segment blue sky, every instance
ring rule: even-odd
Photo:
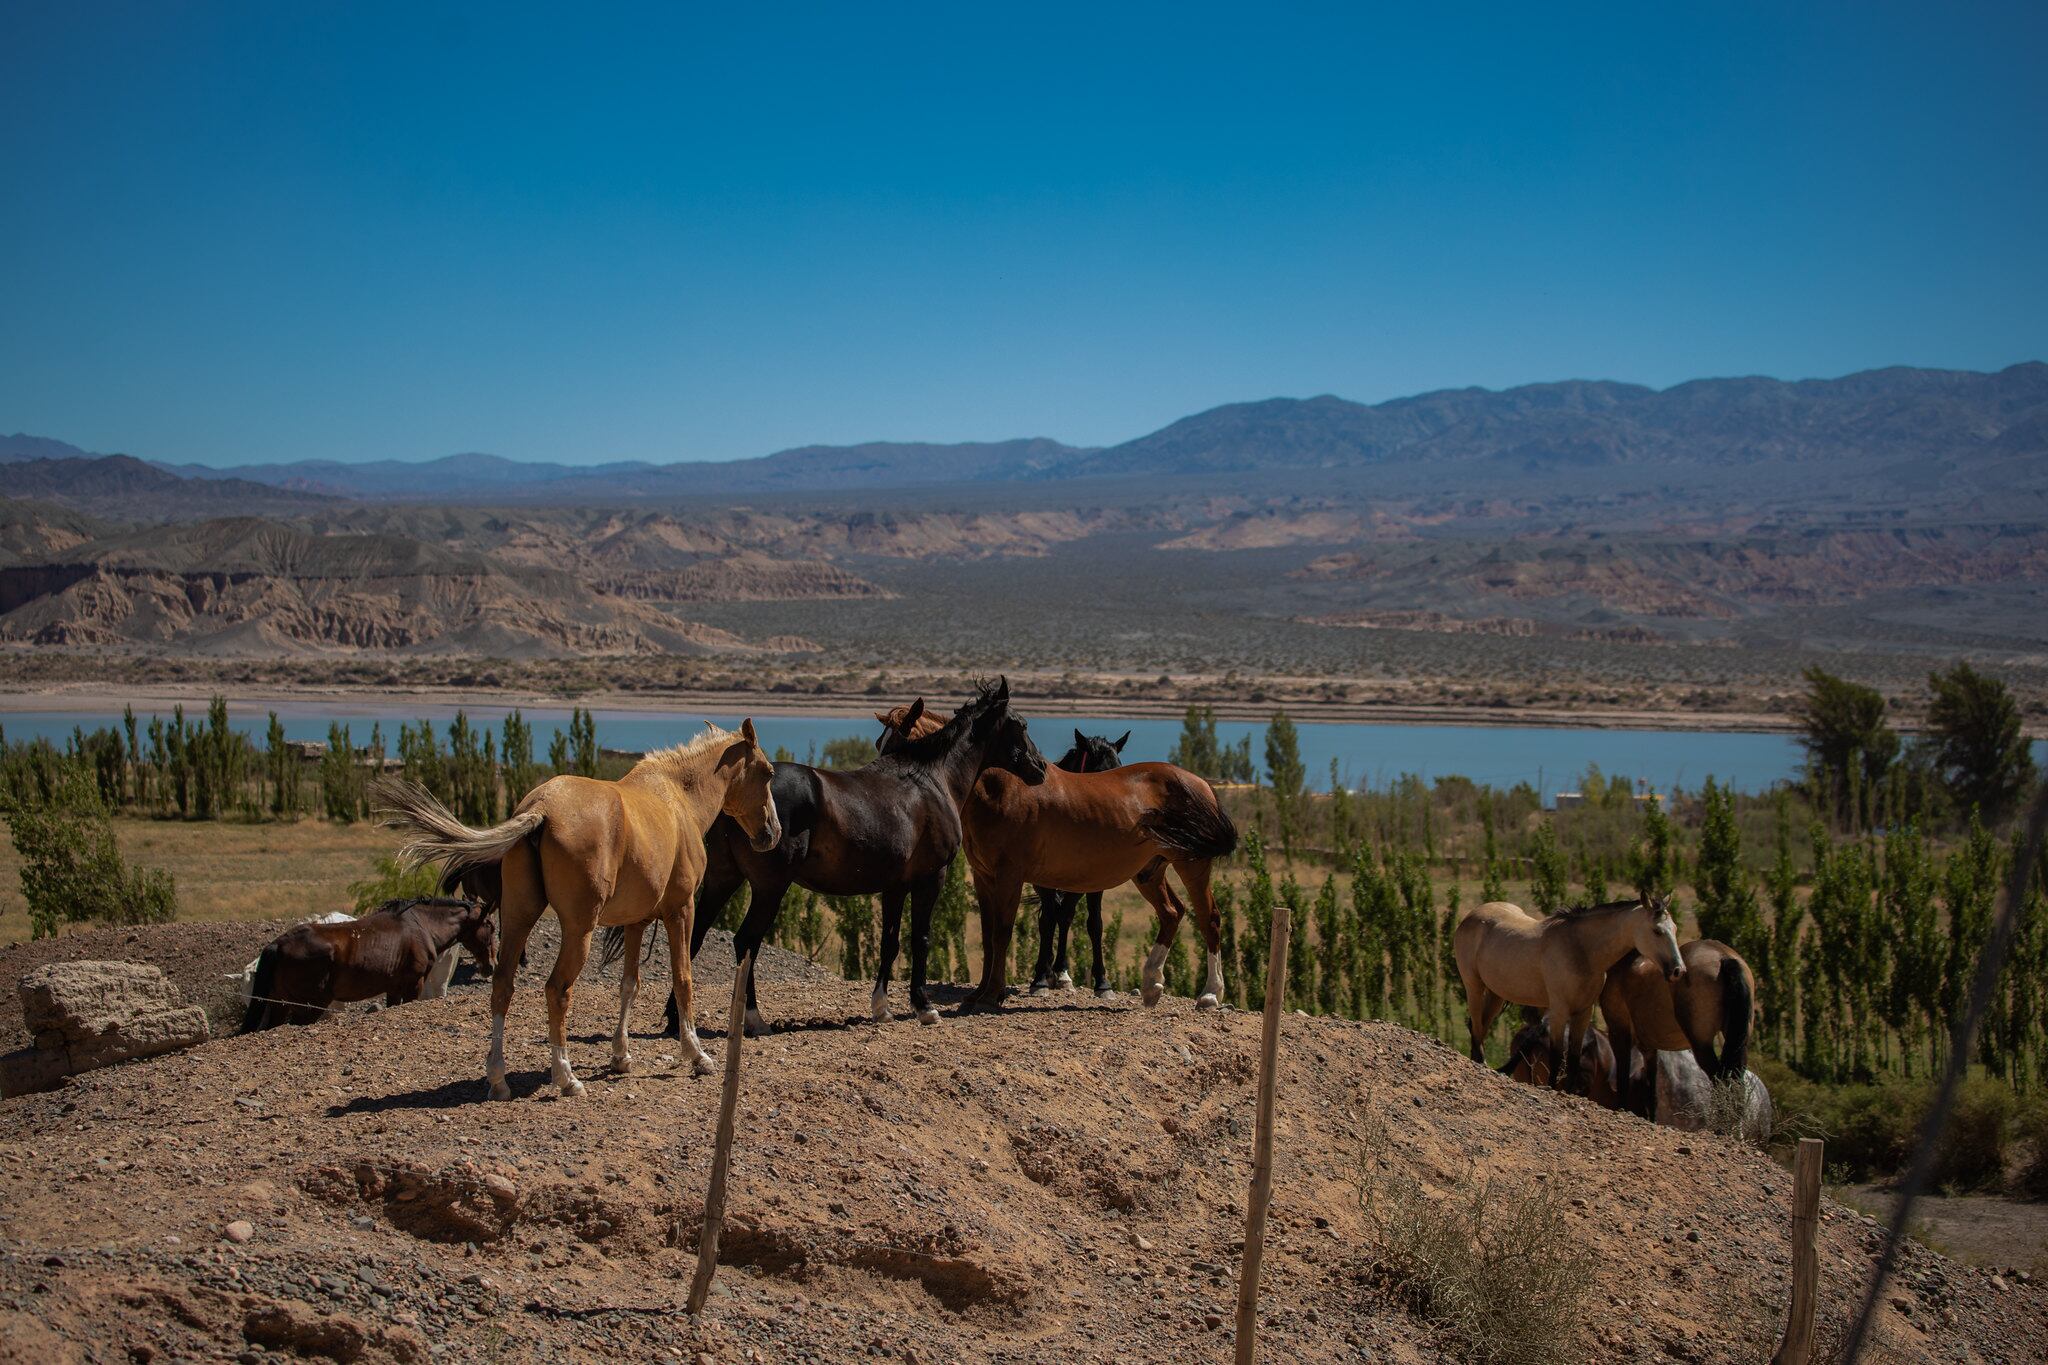
[[[424,458],[462,450],[562,460],[735,458],[808,442],[1032,436],[1111,444],[1222,401],[1329,392],[1368,401],[1434,388],[1582,377],[1666,384],[1713,374],[1833,375],[1889,363],[1988,369],[2048,356],[2047,6],[1798,5],[1363,7],[590,7],[21,3],[0,8],[0,426],[168,460]]]

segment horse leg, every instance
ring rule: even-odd
[[[1029,992],[1034,996],[1049,992],[1053,985],[1054,962],[1056,946],[1054,940],[1058,930],[1058,908],[1063,903],[1066,893],[1035,887],[1039,910],[1039,947]]]
[[[912,885],[910,889],[911,919],[910,944],[910,996],[912,1007],[921,1024],[934,1024],[938,1022],[938,1013],[931,1005],[926,992],[931,923],[936,901],[942,889],[943,878],[943,874]]]
[[[678,1009],[682,1042],[691,1055],[692,1068],[699,1074],[709,1074],[716,1068],[712,1058],[705,1052],[697,1035],[695,1021],[691,961],[688,954],[674,951],[673,945],[689,942],[684,910],[671,910],[664,915],[663,922],[672,948],[670,958],[673,997]]]
[[[576,979],[586,961],[594,928],[594,916],[560,916],[563,920],[563,940],[553,969],[546,984],[549,1038],[551,1053],[551,1078],[565,1098],[581,1095],[586,1087],[575,1076],[567,1054],[566,1025]]]
[[[487,1063],[487,1078],[491,1099],[509,1100],[512,1094],[506,1080],[504,1045],[505,1023],[519,971],[512,964],[522,961],[529,933],[546,907],[546,894],[541,882],[538,854],[529,842],[521,842],[508,851],[500,865],[503,894],[500,912],[503,935],[500,958],[505,965],[492,978],[492,1031]]]
[[[760,945],[773,931],[788,885],[784,882],[751,887],[749,912],[734,936],[735,971],[741,961],[749,961],[747,983],[747,1006],[743,1031],[750,1037],[766,1036],[773,1028],[759,1010],[755,990],[756,977],[751,961],[758,953]]]
[[[1178,874],[1192,901],[1198,929],[1203,938],[1206,950],[1206,970],[1203,988],[1196,1001],[1197,1009],[1211,1009],[1220,1006],[1225,985],[1223,975],[1221,948],[1221,922],[1214,903],[1210,885],[1211,863],[1207,860],[1174,864],[1174,871]],[[1170,885],[1166,891],[1172,897]]]
[[[1093,967],[1093,988],[1097,997],[1107,999],[1115,996],[1104,955],[1103,932],[1102,892],[1092,892],[1087,895],[1088,915],[1087,926],[1091,943]]]
[[[628,1050],[628,1026],[632,1007],[637,996],[643,939],[648,925],[644,921],[624,927],[624,953],[621,972],[619,1018],[612,1041],[611,1064],[616,1072],[628,1072],[632,1060]]]
[[[999,1009],[1007,992],[1008,961],[1012,936],[1023,889],[1021,881],[986,880],[977,873],[975,880],[983,930],[982,959],[982,979],[962,1004],[962,1012]]]
[[[1053,914],[1055,935],[1057,940],[1055,957],[1051,965],[1050,987],[1062,990],[1073,990],[1069,947],[1070,933],[1080,897],[1077,893],[1061,893]]]
[[[1475,1062],[1484,1064],[1484,1043],[1506,1002],[1482,985],[1468,982],[1468,1027],[1470,1038],[1470,1058]]]
[[[1163,860],[1156,860],[1132,880],[1140,893],[1156,912],[1158,927],[1155,943],[1144,960],[1141,975],[1141,995],[1146,1006],[1155,1006],[1164,993],[1163,965],[1180,924],[1181,912],[1176,902],[1170,899],[1165,889]]]
[[[881,923],[877,977],[871,999],[871,1018],[876,1022],[887,1022],[890,1018],[888,1003],[888,989],[900,944],[904,888],[894,887],[880,893]]]

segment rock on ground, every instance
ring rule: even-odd
[[[29,973],[18,983],[24,1021],[33,1039],[32,1047],[8,1055],[0,1069],[0,1090],[13,1095],[47,1087],[67,1076],[134,1059],[156,1056],[207,1041],[209,1030],[205,1011],[187,1003],[157,967],[131,962],[77,961],[47,964]]]

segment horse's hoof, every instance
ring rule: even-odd
[[[1198,1010],[1208,1010],[1218,1008],[1220,1001],[1214,993],[1205,993],[1198,997],[1195,1003]]]
[[[1074,989],[1074,981],[1069,973],[1061,973],[1054,979],[1054,984],[1059,990],[1069,991]]]
[[[871,1018],[873,1022],[882,1023],[889,1022],[892,1016],[885,998],[878,997],[873,1000],[871,1007]]]
[[[571,1078],[560,1085],[560,1093],[565,1098],[574,1098],[583,1095],[586,1089],[585,1084],[577,1079]]]
[[[1051,994],[1052,987],[1045,982],[1034,982],[1030,988],[1029,993],[1033,998]]]
[[[630,1054],[622,1053],[613,1056],[611,1060],[611,1068],[618,1073],[629,1073],[632,1067],[632,1058]]]
[[[1094,993],[1097,999],[1106,1001],[1120,999],[1119,993],[1113,988],[1106,986],[1096,987]]]
[[[512,1099],[512,1090],[503,1078],[489,1081],[489,1090],[490,1098],[495,1101],[508,1101]]]
[[[1165,993],[1163,985],[1148,984],[1142,986],[1141,997],[1146,1006],[1156,1006]]]
[[[710,1055],[705,1053],[700,1053],[693,1060],[692,1066],[695,1073],[701,1075],[710,1075],[716,1070],[716,1063]]]
[[[770,1036],[773,1032],[773,1026],[757,1011],[748,1011],[743,1028],[746,1037],[755,1038]]]
[[[934,1008],[928,1006],[917,1013],[918,1022],[925,1025],[933,1025],[938,1023],[940,1018],[938,1011]]]

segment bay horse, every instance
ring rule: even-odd
[[[743,961],[773,932],[787,890],[792,884],[826,895],[878,895],[881,902],[881,967],[871,1000],[871,1018],[887,1020],[890,968],[898,952],[903,902],[911,902],[910,1003],[920,1023],[936,1023],[938,1016],[927,995],[927,960],[932,912],[961,839],[960,807],[975,781],[993,761],[1028,767],[1034,759],[1024,722],[1010,713],[1007,679],[997,679],[951,716],[924,726],[921,738],[858,769],[834,771],[793,763],[775,764],[773,788],[783,823],[783,839],[769,850],[751,845],[737,825],[721,818],[707,835],[707,869],[698,897],[696,925],[690,952],[698,952],[710,924],[742,883],[750,888],[749,911],[734,936],[735,954]],[[768,1032],[749,975],[746,1028],[751,1036]],[[626,949],[623,941],[607,936],[605,960]],[[928,719],[920,708],[909,717],[912,726]]]
[[[1507,1059],[1498,1070],[1513,1079],[1531,1085],[1550,1086],[1555,1072],[1555,1058],[1551,1051],[1546,1022],[1538,1015],[1527,1020],[1511,1039]],[[1597,1027],[1586,1029],[1580,1060],[1581,1072],[1588,1078],[1587,1097],[1604,1108],[1619,1109],[1623,1107],[1621,1080],[1617,1075],[1617,1059],[1607,1034]]]
[[[1071,773],[1039,761],[1036,768],[991,764],[962,808],[964,845],[982,917],[982,978],[961,1009],[998,1009],[1007,992],[1008,952],[1025,883],[1076,893],[1101,892],[1132,881],[1158,916],[1158,936],[1144,963],[1141,982],[1143,1002],[1154,1006],[1164,993],[1163,962],[1187,910],[1165,880],[1170,867],[1186,890],[1207,948],[1207,973],[1197,1007],[1215,1008],[1223,991],[1220,926],[1210,891],[1211,864],[1235,850],[1238,833],[1206,780],[1172,764],[1148,761],[1103,772]],[[898,732],[882,737],[887,746],[905,742]]]
[[[1034,886],[1033,890],[1039,907],[1039,951],[1030,990],[1035,995],[1073,987],[1068,950],[1069,937],[1078,906],[1084,896],[1088,906],[1087,929],[1092,944],[1093,988],[1098,998],[1114,998],[1103,944],[1102,891],[1079,893]],[[1116,740],[1086,735],[1076,727],[1073,747],[1054,765],[1067,772],[1107,771],[1121,766],[1120,755],[1132,734],[1128,730]],[[892,730],[916,739],[938,727],[946,718],[925,708],[922,699],[874,714],[884,728],[875,743],[882,751]]]
[[[539,916],[552,906],[562,929],[561,947],[546,986],[553,1081],[566,1097],[584,1092],[567,1058],[566,1020],[574,985],[597,925],[624,925],[628,965],[622,974],[619,1022],[611,1044],[614,1069],[629,1068],[625,1029],[637,989],[641,939],[649,922],[661,921],[672,944],[690,941],[695,897],[706,867],[704,834],[722,813],[738,823],[756,848],[772,848],[783,833],[771,788],[772,766],[748,718],[736,735],[713,726],[687,744],[648,753],[617,782],[566,775],[550,778],[528,793],[508,820],[486,830],[462,824],[426,791],[406,781],[382,780],[376,787],[385,825],[412,833],[398,853],[404,863],[438,863],[450,870],[496,864],[502,882],[503,952],[516,960]],[[509,1099],[503,1040],[516,972],[504,972],[493,979],[492,1034],[486,1070],[492,1099]],[[698,1073],[714,1069],[696,1034],[689,956],[671,952],[672,991],[680,1007],[682,1038]]]
[[[1608,970],[1633,949],[1674,980],[1685,971],[1666,897],[1617,901],[1535,917],[1508,902],[1485,902],[1463,917],[1454,932],[1455,959],[1467,998],[1471,1059],[1484,1062],[1483,1041],[1503,1008],[1510,1003],[1544,1009],[1554,1057],[1563,1058],[1552,1085],[1569,1089],[1579,1080],[1579,1050],[1606,982]]]
[[[496,922],[489,906],[473,900],[434,897],[390,900],[358,918],[329,923],[307,922],[288,930],[260,952],[251,983],[249,1004],[240,1032],[249,1033],[284,1024],[312,1024],[336,1004],[384,996],[388,1006],[420,999],[438,962],[459,943],[477,960],[481,975],[490,976],[496,968]]]
[[[1653,1117],[1649,1102],[1653,1086],[1636,1086],[1631,1068],[1638,1052],[1654,1062],[1657,1052],[1689,1050],[1710,1081],[1742,1076],[1747,1070],[1747,1047],[1756,1022],[1756,991],[1753,970],[1735,950],[1718,940],[1697,939],[1681,946],[1684,974],[1674,981],[1636,953],[1626,954],[1608,971],[1599,1001],[1623,1076],[1622,1089],[1631,1109],[1645,1117]],[[1714,1042],[1721,1035],[1725,1045],[1717,1054]]]

